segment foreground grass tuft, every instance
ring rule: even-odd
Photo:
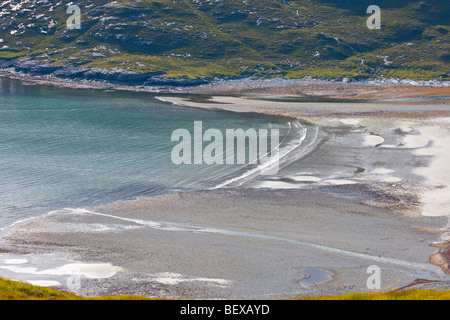
[[[450,290],[437,290],[417,289],[412,290],[396,291],[385,292],[369,293],[352,293],[343,295],[335,296],[331,296],[310,298],[307,300],[450,300]]]
[[[123,295],[121,296],[107,296],[91,298],[84,297],[50,288],[42,287],[37,286],[21,282],[3,279],[0,278],[0,300],[152,300],[142,296]],[[337,296],[329,296],[309,298],[301,298],[298,300],[450,300],[450,290],[405,290],[403,291],[397,291],[373,293],[354,293]]]
[[[88,298],[65,292],[54,289],[32,285],[27,283],[3,279],[0,278],[0,300],[144,300],[149,299],[144,297],[127,295],[119,296],[108,296],[93,298]]]

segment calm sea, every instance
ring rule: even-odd
[[[281,140],[286,142],[292,126],[288,119],[270,117],[252,114],[247,115],[174,106],[159,100],[149,94],[106,91],[65,89],[42,86],[25,86],[18,81],[0,78],[0,229],[16,221],[68,207],[83,207],[131,199],[141,196],[156,196],[180,190],[208,189],[220,185],[227,185],[226,181],[237,182],[240,176],[251,177],[247,173],[255,169],[244,165],[175,165],[171,160],[171,152],[176,143],[170,140],[174,129],[184,128],[192,132],[194,121],[202,121],[204,130],[214,128],[221,130],[241,128],[269,128],[279,128],[282,135]]]

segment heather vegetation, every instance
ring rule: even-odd
[[[70,73],[60,73],[73,78],[83,71],[95,68],[150,75],[165,79],[170,78],[199,79],[253,77],[270,77],[343,79],[402,78],[424,80],[433,79],[448,80],[450,72],[448,47],[450,26],[448,2],[440,0],[422,1],[388,0],[369,1],[363,0],[144,0],[134,1],[78,0],[74,2],[81,10],[81,29],[68,30],[66,24],[69,15],[66,11],[68,3],[49,0],[0,1],[0,62],[30,59],[46,65],[38,72],[58,75],[58,70],[63,67],[71,68]],[[369,30],[365,22],[370,15],[366,11],[371,3],[381,7],[381,30]],[[23,70],[16,71],[33,71],[33,67]]]

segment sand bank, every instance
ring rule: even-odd
[[[157,96],[160,100],[172,103],[176,105],[208,109],[217,109],[235,112],[251,112],[275,115],[279,115],[305,119],[316,118],[350,118],[354,117],[393,118],[419,118],[443,116],[450,116],[450,104],[446,104],[445,101],[434,102],[426,105],[422,104],[394,104],[382,102],[295,102],[259,99],[255,97],[212,96],[209,100],[201,102],[195,101],[185,97],[163,96]]]
[[[83,277],[77,292],[86,295],[127,293],[176,298],[274,299],[323,294],[336,294],[367,290],[367,267],[378,264],[382,271],[382,289],[387,290],[407,285],[417,278],[436,280],[449,280],[442,270],[428,261],[435,250],[430,244],[436,236],[411,225],[435,229],[441,225],[442,220],[429,217],[407,218],[386,209],[376,208],[322,192],[307,190],[263,190],[241,189],[176,194],[158,198],[145,198],[135,201],[123,202],[85,210],[68,210],[64,213],[50,215],[24,223],[3,239],[7,242],[2,250],[28,255],[60,253],[90,263],[106,261],[122,270],[111,277],[99,280]],[[64,278],[47,276],[44,280],[64,283]],[[311,273],[324,274],[311,284]]]

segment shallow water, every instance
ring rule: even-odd
[[[335,186],[379,181],[388,183],[407,182],[422,182],[424,178],[417,169],[429,167],[434,154],[428,154],[433,148],[433,143],[408,124],[398,123],[364,123],[357,119],[334,120],[316,125],[287,118],[180,107],[160,100],[151,94],[53,88],[44,86],[24,86],[19,81],[0,79],[0,173],[0,229],[16,221],[69,207],[74,208],[87,207],[146,196],[155,196],[177,191],[237,187],[290,189],[314,187],[333,192]],[[280,157],[279,168],[275,174],[262,174],[262,165],[175,165],[171,160],[171,152],[176,143],[171,141],[172,131],[182,128],[193,132],[194,121],[202,121],[203,129],[215,128],[223,132],[227,129],[279,129],[281,133],[279,152]],[[342,195],[364,200],[366,196],[354,192]]]
[[[175,165],[171,160],[171,152],[176,143],[171,141],[172,131],[183,128],[193,133],[193,121],[202,121],[204,130],[214,128],[224,131],[228,129],[249,128],[260,129],[279,128],[282,142],[288,143],[284,136],[289,132],[289,120],[285,119],[255,115],[239,115],[217,111],[178,107],[158,100],[149,94],[64,89],[41,86],[26,86],[17,81],[0,78],[0,228],[19,220],[66,207],[83,207],[146,196],[159,195],[174,191],[210,188],[237,175],[241,175],[251,168],[243,165]]]
[[[328,271],[322,269],[316,268],[304,268],[302,271],[306,273],[307,277],[304,279],[300,281],[300,283],[307,286],[312,285],[319,284],[332,280],[332,273]]]

